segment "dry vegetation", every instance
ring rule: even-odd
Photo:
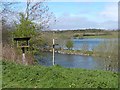
[[[8,44],[7,44],[2,47],[3,61],[4,59],[7,60],[12,61],[18,63],[22,63],[22,52],[17,50],[20,50],[16,48],[13,48],[13,46],[11,46]],[[28,52],[26,54],[26,60],[28,64],[34,64],[34,59],[32,54]]]

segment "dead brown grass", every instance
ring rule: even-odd
[[[22,60],[22,53],[20,49],[16,48],[15,48],[12,46],[8,44],[5,44],[2,48],[2,56],[3,60],[8,60],[18,63],[22,64],[23,63]],[[26,60],[27,64],[34,64],[35,63],[34,60],[34,56],[30,53],[26,53]]]

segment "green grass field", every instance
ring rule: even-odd
[[[117,88],[118,86],[118,74],[113,72],[103,71],[94,70],[78,69],[63,68],[63,67],[57,65],[49,67],[42,66],[38,65],[34,66],[26,66],[6,61],[3,61],[3,79],[2,84],[3,88]]]

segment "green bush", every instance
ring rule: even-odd
[[[30,20],[25,18],[25,15],[22,13],[18,14],[20,15],[20,18],[19,23],[15,23],[15,31],[13,31],[13,36],[16,37],[31,37],[36,35],[35,26],[35,24]]]
[[[69,40],[68,42],[67,40],[66,46],[69,50],[73,48],[73,42]]]

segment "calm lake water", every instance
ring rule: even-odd
[[[61,65],[61,66],[69,68],[81,68],[88,69],[101,70],[105,70],[106,68],[106,64],[104,62],[104,58],[89,56],[74,55],[62,54],[55,53],[55,64]],[[84,44],[84,42],[88,44],[89,48],[89,50],[91,50],[96,46],[103,42],[104,41],[106,40],[104,39],[73,39],[74,45],[74,49],[78,49],[77,50],[81,48],[82,44]],[[52,65],[52,53],[48,52],[44,52],[43,56],[42,54],[41,56],[43,57],[37,56],[36,57],[36,58],[39,62],[41,65],[50,66]],[[116,68],[115,70],[117,70]]]
[[[96,47],[97,46],[101,43],[109,39],[100,39],[94,38],[96,39],[74,39],[72,40],[74,44],[73,49],[76,50],[80,50],[85,46],[83,45],[87,45],[88,46],[88,50],[93,50],[95,46]]]
[[[93,38],[89,39],[72,39],[72,40],[74,44],[73,49],[76,50],[80,50],[85,46],[83,45],[87,45],[88,46],[88,50],[92,51],[90,50],[92,50],[101,43],[108,41],[117,40],[116,38],[112,39],[108,39],[100,38],[102,39],[98,38]]]

